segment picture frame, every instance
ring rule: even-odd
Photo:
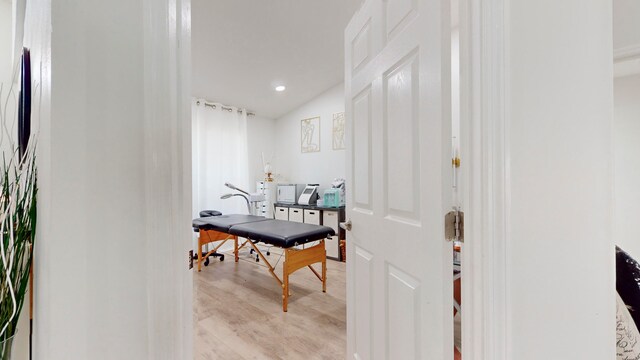
[[[346,131],[345,113],[343,112],[333,113],[332,143],[333,150],[344,150],[346,146],[345,145],[345,129]]]
[[[306,153],[319,152],[321,148],[320,145],[320,116],[301,120],[301,152]]]

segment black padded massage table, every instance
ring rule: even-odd
[[[220,261],[224,261],[224,254],[217,253],[217,250],[229,239],[215,239],[201,243],[204,239],[199,237],[198,240],[199,241],[198,252],[196,252],[194,258],[198,263],[198,271],[200,271],[200,268],[203,261],[205,266],[209,266],[209,257],[219,257]],[[199,212],[200,218],[215,216],[220,216],[223,214],[221,212],[214,210],[204,210]],[[224,241],[217,246],[211,251],[207,252],[202,252],[202,247],[207,244],[220,240]],[[198,230],[194,225],[194,232],[198,233]]]
[[[302,268],[309,267],[322,283],[324,293],[326,290],[326,261],[325,238],[335,235],[335,231],[330,227],[270,219],[264,217],[249,215],[221,215],[203,217],[193,220],[193,229],[199,233],[199,248],[204,244],[217,241],[223,241],[204,257],[218,250],[220,246],[229,240],[234,240],[234,249],[235,261],[238,262],[238,250],[248,243],[267,266],[271,274],[281,286],[283,290],[283,312],[287,311],[289,291],[289,275]],[[279,247],[284,248],[283,278],[282,280],[276,275],[274,269],[255,244],[259,242]],[[302,249],[296,247],[313,241],[320,241],[317,245]],[[320,262],[322,265],[322,276],[311,265]],[[239,237],[249,239],[239,247],[238,242]],[[198,256],[198,271],[201,271],[201,263],[203,256]]]

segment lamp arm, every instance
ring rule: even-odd
[[[229,188],[233,190],[235,190],[243,193],[247,195],[249,195],[249,193],[243,190],[238,188],[234,185],[230,183],[226,182],[224,185]]]
[[[247,196],[240,194],[233,194],[233,196],[238,196],[244,198],[246,202],[248,211],[250,215],[252,215],[251,210],[249,199],[248,200]]]
[[[245,196],[242,197],[245,199],[245,200],[247,204],[247,207],[249,215],[253,215],[251,209],[250,203],[248,198]]]

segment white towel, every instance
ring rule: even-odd
[[[616,323],[617,360],[631,360],[640,359],[640,334],[626,306],[618,294],[616,293],[617,298],[616,315],[617,325]]]

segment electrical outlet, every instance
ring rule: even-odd
[[[188,258],[189,270],[193,269],[194,261],[194,257],[193,259],[194,254],[193,250],[190,250],[188,254]]]

